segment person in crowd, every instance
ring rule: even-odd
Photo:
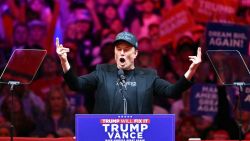
[[[160,23],[160,19],[159,15],[155,13],[155,4],[153,0],[145,0],[141,2],[143,3],[142,4],[143,10],[141,14],[138,18],[135,18],[133,22],[131,24],[130,28],[133,34],[134,33],[139,38],[149,34],[149,26],[154,23]]]
[[[179,127],[177,127],[176,137],[176,141],[181,141],[188,140],[190,138],[195,138],[199,137],[199,136],[196,126],[194,119],[191,117],[185,117],[185,119],[184,117],[180,123]]]
[[[32,82],[32,83],[29,87],[32,91],[44,101],[47,99],[48,92],[49,92],[51,87],[54,86],[61,86],[61,85],[63,82],[63,78],[59,75],[59,71],[57,61],[55,57],[49,55],[45,57],[43,64],[41,68],[41,76]]]
[[[14,27],[13,40],[13,44],[14,42],[12,49],[12,51],[16,49],[20,49],[29,48],[27,47],[28,45],[28,36],[29,34],[28,25],[24,23],[17,23]]]
[[[35,136],[44,137],[50,137],[69,136],[74,136],[74,117],[72,113],[69,108],[68,104],[67,99],[61,87],[52,87],[49,92],[46,102],[46,110],[45,114],[41,114],[40,118],[37,120],[36,124],[37,126],[35,130],[32,134]],[[64,133],[63,135],[60,133]]]
[[[70,111],[74,113],[75,114],[84,114],[88,113],[88,112],[84,104],[84,100],[85,100],[83,96],[79,93],[76,92],[69,89],[68,85],[65,84],[67,83],[63,83],[62,86],[64,92],[67,99],[69,103]]]
[[[33,121],[37,121],[35,120],[39,117],[40,113],[43,113],[45,109],[45,104],[42,99],[33,92],[28,88],[28,85],[20,85],[16,87],[14,91],[15,94],[18,95],[22,103],[24,110],[26,116]]]
[[[9,122],[14,122],[12,123],[16,132],[16,136],[21,137],[25,136],[29,136],[34,129],[35,129],[35,125],[33,121],[25,115],[25,114],[22,103],[19,97],[15,95],[13,95],[13,105],[12,104],[12,96],[10,95],[9,95],[4,98],[3,103],[1,106],[1,109],[3,117]],[[13,111],[13,120],[11,120],[11,111]]]

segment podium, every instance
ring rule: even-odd
[[[17,141],[74,141],[76,140],[72,137],[55,138],[45,138],[31,137],[14,137],[14,140]],[[0,137],[0,141],[8,141],[11,139],[8,137]]]
[[[175,141],[175,114],[154,114],[156,115],[148,114],[141,114],[135,115],[127,114],[123,115],[119,114],[112,114],[108,115],[104,114],[76,114],[76,141]]]

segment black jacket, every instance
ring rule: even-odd
[[[96,90],[95,102],[94,113],[103,114],[107,114],[111,113],[112,106],[113,102],[113,96],[112,96],[115,92],[115,86],[117,82],[117,69],[116,65],[103,64],[101,65],[97,65],[96,70],[89,74],[77,77],[71,69],[64,74],[64,78],[69,87],[73,90],[78,91],[83,91]],[[137,84],[137,101],[139,114],[148,114],[153,113],[152,105],[153,105],[153,94],[160,95],[166,97],[173,97],[171,98],[180,97],[181,93],[190,87],[192,83],[185,78],[184,76],[179,79],[176,84],[172,84],[158,77],[156,71],[151,69],[147,69],[135,67],[135,80]]]

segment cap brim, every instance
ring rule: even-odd
[[[136,48],[134,45],[129,42],[125,40],[119,39],[120,40],[116,40],[112,43],[115,45],[120,42],[125,42]]]

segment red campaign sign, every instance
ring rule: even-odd
[[[175,6],[175,7],[166,13],[163,13],[164,16],[160,25],[160,32],[161,36],[159,42],[163,44],[168,42],[170,40],[174,39],[184,32],[189,30],[190,28],[194,26],[194,20],[188,9],[188,8],[185,3],[181,3]]]
[[[195,0],[193,4],[193,13],[196,21],[201,22],[216,21],[227,22],[234,22],[237,9],[239,5],[239,2],[236,0]]]

